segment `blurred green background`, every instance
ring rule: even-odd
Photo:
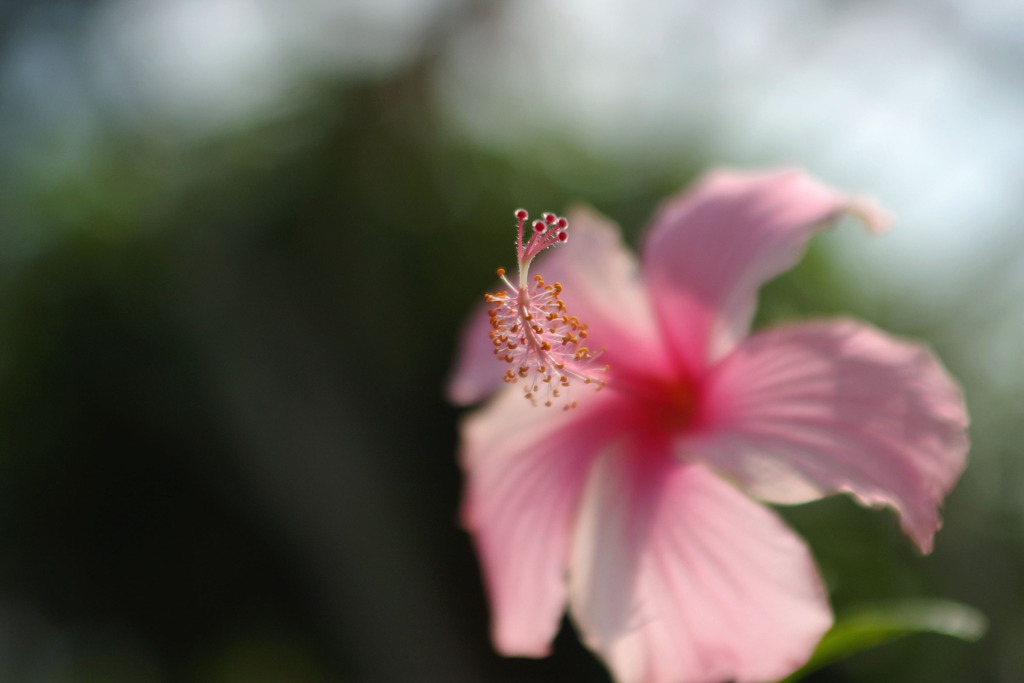
[[[964,384],[973,419],[971,465],[948,504],[933,556],[918,557],[889,514],[865,511],[840,498],[782,511],[814,547],[838,611],[889,598],[937,596],[980,607],[992,621],[989,634],[976,645],[921,634],[820,671],[813,681],[1018,682],[1024,666],[1024,472],[1018,452],[1024,435],[1024,250],[1019,189],[1024,183],[1024,8],[1011,1],[690,2],[383,0],[0,0],[0,681],[49,682],[607,681],[607,675],[566,628],[547,661],[506,660],[492,653],[476,559],[455,520],[461,481],[454,457],[459,411],[445,403],[443,386],[460,324],[502,265],[512,265],[512,209],[561,211],[585,201],[621,223],[632,245],[659,201],[709,166],[797,164],[839,187],[872,193],[897,215],[896,231],[877,239],[847,224],[817,239],[803,264],[764,291],[760,324],[845,311],[933,345]]]

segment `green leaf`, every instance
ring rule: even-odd
[[[988,620],[979,610],[963,604],[945,600],[928,599],[903,601],[855,609],[843,616],[823,638],[808,663],[779,683],[794,683],[813,671],[860,652],[914,633],[935,633],[973,642],[981,638],[987,630]]]

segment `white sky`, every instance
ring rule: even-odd
[[[451,52],[441,90],[449,110],[478,141],[513,148],[543,129],[612,155],[665,157],[700,148],[713,164],[750,165],[797,163],[840,187],[872,193],[899,218],[895,230],[878,246],[859,233],[847,230],[837,242],[859,272],[869,271],[864,285],[948,293],[964,287],[975,268],[1008,242],[1019,247],[1018,190],[1024,177],[1024,89],[1019,68],[1000,71],[990,48],[1015,44],[1012,36],[1024,35],[1024,4],[1005,3],[1001,13],[990,3],[853,2],[824,4],[815,0],[769,3],[723,0],[716,3],[594,0],[528,0],[502,5],[502,17],[464,38]]]

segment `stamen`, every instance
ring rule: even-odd
[[[576,401],[568,401],[568,393],[575,381],[601,389],[606,383],[602,376],[608,368],[592,368],[592,362],[600,353],[594,354],[579,342],[587,337],[587,326],[567,312],[565,304],[560,297],[564,289],[560,283],[547,284],[541,275],[534,275],[533,286],[528,287],[528,269],[533,259],[546,248],[567,241],[569,224],[566,218],[548,212],[532,224],[532,235],[527,243],[523,243],[523,233],[528,214],[525,209],[514,212],[518,225],[518,248],[519,286],[507,280],[505,269],[499,268],[497,273],[509,290],[485,295],[485,299],[490,305],[491,336],[496,357],[514,367],[505,371],[504,382],[515,383],[524,380],[524,396],[536,405],[539,392],[545,406],[551,406],[553,398],[566,398],[564,409],[576,407]]]

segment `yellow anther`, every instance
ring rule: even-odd
[[[577,317],[570,315],[562,298],[563,286],[560,282],[547,283],[541,275],[527,274],[521,262],[519,278],[528,279],[532,275],[535,287],[519,288],[506,279],[506,269],[500,268],[495,271],[509,289],[485,295],[490,323],[490,334],[494,355],[507,364],[503,378],[505,382],[514,383],[524,379],[523,394],[533,403],[538,403],[546,397],[545,405],[551,405],[553,397],[568,410],[576,405],[568,402],[573,377],[587,384],[603,383],[588,365],[593,356],[588,348],[579,346],[579,341],[587,337],[586,328]],[[547,388],[541,396],[541,388],[547,383]],[[544,235],[544,230],[535,234]]]

